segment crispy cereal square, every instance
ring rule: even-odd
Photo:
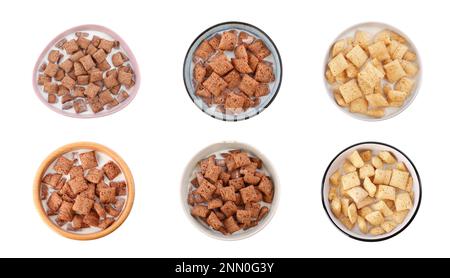
[[[110,53],[112,49],[114,46],[114,41],[110,41],[105,39],[101,39],[100,44],[99,43],[98,48],[105,50],[105,52]]]
[[[89,169],[87,174],[85,178],[86,178],[86,180],[92,183],[97,184],[101,181],[102,181],[104,176],[104,172],[101,170],[96,168],[93,168]]]
[[[83,66],[86,71],[88,71],[94,67],[95,67],[95,64],[93,60],[92,59],[91,55],[87,55],[79,59],[80,62]]]
[[[341,53],[334,57],[328,64],[328,66],[333,76],[337,76],[346,70],[349,66],[349,64],[342,53]]]
[[[198,46],[194,53],[194,56],[200,58],[205,61],[214,53],[214,50],[212,46],[205,40]]]
[[[107,55],[103,49],[98,49],[92,56],[98,65],[99,64],[106,60]]]
[[[221,172],[221,167],[218,166],[214,164],[215,165],[209,165],[205,173],[204,177],[211,181],[211,182],[215,183],[218,179]]]
[[[194,217],[198,217],[205,218],[208,216],[209,212],[209,210],[207,206],[201,205],[195,204],[197,205],[194,205],[191,211],[191,213]]]
[[[227,56],[224,54],[219,54],[221,55],[214,56],[210,62],[208,64],[213,70],[216,73],[220,76],[222,76],[233,70],[233,66],[231,62],[229,61]]]
[[[248,96],[254,96],[254,95],[259,84],[260,83],[248,75],[246,74],[244,74],[241,82],[238,88]]]
[[[402,77],[406,76],[406,73],[403,68],[399,61],[400,60],[395,60],[385,65],[384,66],[384,70],[385,68],[387,78],[389,82],[394,83],[401,79]]]
[[[74,161],[69,159],[64,156],[60,156],[56,161],[54,166],[53,169],[58,173],[66,175],[68,174],[74,163]]]
[[[235,203],[231,201],[227,201],[220,209],[220,211],[226,215],[226,217],[230,217],[235,214],[238,208],[237,207]]]
[[[233,51],[236,45],[238,40],[237,33],[235,30],[231,30],[229,31],[223,32],[222,34],[218,48],[221,50],[228,51]]]
[[[237,210],[236,214],[236,218],[239,223],[246,224],[246,225],[250,224],[251,220],[251,212],[246,210]]]
[[[65,201],[63,201],[59,209],[59,213],[58,214],[57,219],[61,221],[66,222],[72,221],[74,215],[72,209],[73,203]]]
[[[219,75],[214,72],[208,77],[208,79],[207,80],[203,82],[203,86],[210,92],[215,96],[219,96],[222,92],[227,86],[228,85]]]
[[[352,79],[339,87],[339,90],[346,103],[349,103],[358,98],[362,97],[362,93],[360,89],[357,84],[356,80]]]
[[[244,203],[245,204],[257,201],[258,197],[255,187],[252,185],[249,186],[244,188],[243,187],[240,191],[241,197]]]
[[[255,80],[264,83],[269,83],[273,81],[274,80],[274,76],[273,69],[272,65],[271,65],[267,63],[261,62],[259,63],[258,63],[255,74]]]
[[[63,47],[67,53],[69,55],[77,51],[78,51],[79,47],[75,40],[73,39],[69,41],[68,41],[65,43],[64,43]]]
[[[53,192],[50,196],[48,200],[47,201],[47,205],[51,211],[56,212],[57,212],[63,202],[62,198],[56,193],[58,192]]]
[[[88,98],[94,98],[100,90],[100,87],[92,83],[91,83],[86,87],[85,94]]]
[[[267,196],[271,196],[273,192],[273,186],[272,182],[267,176],[263,176],[257,188],[258,188],[259,192],[260,191]]]
[[[235,192],[235,188],[232,186],[228,186],[226,187],[220,188],[219,193],[220,191],[220,195],[223,201],[230,201],[235,202],[236,200]]]
[[[364,50],[362,49],[360,45],[356,45],[353,49],[348,52],[345,57],[358,68],[359,68],[364,65],[368,58],[368,56]]]
[[[120,168],[117,165],[117,164],[112,161],[109,161],[109,162],[105,164],[102,168],[102,169],[109,180],[112,180],[118,176],[121,172]]]
[[[223,225],[219,218],[217,216],[214,212],[211,212],[208,217],[206,221],[208,225],[210,225],[213,229],[218,230],[223,227]]]
[[[405,171],[401,171],[396,169],[393,169],[391,179],[389,185],[396,187],[402,190],[406,190],[406,186],[408,182],[409,177],[409,173]]]
[[[88,187],[88,186],[85,179],[82,177],[76,177],[72,179],[71,178],[68,182],[68,186],[69,184],[70,188],[74,194],[78,194],[83,191],[89,188]]]
[[[90,169],[98,166],[98,163],[96,157],[95,151],[88,151],[90,152],[80,153],[79,156],[81,165],[84,170]]]
[[[390,59],[390,56],[388,50],[386,46],[383,41],[380,41],[368,46],[368,49],[371,57],[376,59],[380,61],[384,61]]]
[[[248,49],[260,60],[262,60],[270,55],[271,55],[271,53],[262,40],[259,39],[248,45]]]
[[[94,204],[94,200],[78,195],[75,200],[75,202],[73,205],[72,210],[76,213],[81,215],[85,215],[89,213],[92,208]]]
[[[54,77],[56,74],[59,68],[59,66],[57,64],[53,63],[48,63],[48,64],[45,69],[44,72],[47,76]]]
[[[225,219],[223,223],[225,228],[227,231],[227,232],[231,234],[240,230],[240,228],[235,219],[231,216],[226,219]]]
[[[107,203],[115,203],[116,199],[116,189],[113,187],[104,187],[99,190],[99,196],[100,202],[104,204]]]
[[[244,96],[237,94],[233,92],[233,93],[228,94],[225,101],[225,105],[224,105],[226,109],[234,110],[234,111],[238,112],[239,109],[243,109],[246,99]]]
[[[238,87],[241,81],[241,77],[239,73],[235,70],[233,70],[230,72],[224,77],[223,78],[228,84],[228,88],[232,89]]]

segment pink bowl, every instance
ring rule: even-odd
[[[34,91],[38,97],[47,107],[56,112],[63,115],[76,118],[95,118],[110,115],[119,111],[128,105],[134,98],[139,90],[140,82],[140,71],[135,57],[126,42],[115,32],[103,26],[90,24],[88,25],[82,25],[71,28],[56,36],[45,48],[39,57],[34,67],[32,79]],[[135,75],[135,84],[131,89],[127,90],[129,97],[124,101],[110,110],[104,110],[96,114],[91,112],[83,114],[83,113],[78,114],[74,112],[68,112],[63,110],[48,103],[44,97],[37,83],[38,71],[43,61],[47,56],[50,49],[54,48],[55,44],[67,36],[80,31],[88,32],[91,31],[100,32],[105,34],[120,42],[120,46],[123,50],[129,59],[129,63],[130,63]]]

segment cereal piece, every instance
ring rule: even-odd
[[[358,203],[356,203],[357,208],[360,209],[361,209],[372,204],[376,201],[376,199],[371,197],[366,197],[366,198]]]
[[[357,215],[357,210],[355,204],[351,204],[348,208],[348,218],[352,224],[355,224],[357,220],[358,214]]]
[[[376,193],[377,189],[376,185],[372,183],[372,182],[369,177],[367,177],[364,179],[363,186],[364,188],[368,193],[370,197],[374,197]]]
[[[392,170],[376,169],[375,171],[375,175],[373,179],[373,183],[376,184],[384,184],[386,185],[390,183],[391,176],[392,174]]]
[[[74,163],[74,161],[69,159],[64,156],[60,156],[56,161],[54,166],[53,167],[54,170],[58,173],[62,174],[67,175],[71,169]]]
[[[56,74],[59,68],[59,66],[57,64],[53,63],[48,63],[48,64],[45,69],[44,72],[44,74],[50,77],[54,77]]]
[[[206,221],[208,225],[210,225],[213,229],[218,230],[222,227],[223,227],[223,224],[214,212],[211,212],[208,217]]]
[[[59,210],[60,207],[63,202],[62,198],[55,192],[53,192],[50,196],[48,200],[47,201],[47,206],[48,206],[50,210],[55,212]]]
[[[365,234],[369,231],[368,230],[367,224],[364,218],[360,216],[357,216],[357,222],[359,230],[364,234]]]
[[[216,188],[216,186],[215,186],[209,182],[200,175],[198,175],[197,178],[198,180],[200,185],[197,190],[197,193],[201,196],[206,200],[211,200],[214,192],[215,192]]]
[[[379,169],[383,168],[383,161],[378,156],[374,156],[371,160],[372,165],[377,169]]]
[[[342,176],[341,179],[342,186],[343,190],[348,190],[352,188],[360,185],[360,180],[356,171],[354,171]]]
[[[73,38],[72,40],[65,42],[63,46],[64,49],[69,55],[75,53],[77,50],[78,52],[79,47],[77,43]]]
[[[414,53],[410,51],[408,51],[404,54],[403,59],[407,61],[413,62],[417,60],[417,55]]]
[[[114,218],[108,217],[98,223],[98,228],[99,228],[103,230],[107,229],[110,226],[115,222]]]
[[[223,223],[225,228],[227,231],[227,232],[231,234],[240,230],[240,228],[235,219],[231,216],[226,219],[225,219]]]
[[[88,170],[88,172],[85,178],[90,182],[96,184],[103,180],[104,173],[103,172],[103,171],[96,168],[91,168],[93,169]]]
[[[349,103],[358,98],[362,97],[362,93],[358,86],[356,82],[357,81],[353,79],[346,83],[340,86],[339,89],[340,92],[345,101],[345,103]]]
[[[380,82],[384,76],[384,73],[376,68],[371,62],[369,62],[358,75],[358,81],[362,80],[367,83],[367,85],[371,88],[375,88],[376,85],[380,83]]]
[[[330,84],[334,84],[336,82],[335,75],[334,77],[330,69],[328,67],[325,73],[325,77],[328,83]],[[346,71],[348,70],[347,68]]]
[[[345,195],[349,196],[355,203],[359,203],[365,199],[368,195],[367,191],[365,191],[362,187],[358,186],[350,189],[345,192]]]
[[[95,151],[88,151],[90,152],[80,153],[79,156],[81,165],[84,171],[98,166],[98,163],[96,157]]]
[[[370,107],[378,108],[379,107],[385,107],[389,106],[389,104],[385,97],[383,95],[379,94],[371,94],[365,96],[368,102]]]
[[[395,199],[395,207],[397,211],[409,210],[413,208],[413,205],[409,193],[404,192],[406,193],[398,193]]]
[[[362,30],[357,30],[355,33],[354,44],[356,44],[358,45],[365,50],[367,50],[371,40],[370,35],[368,32],[360,31]]]
[[[359,169],[359,178],[363,180],[368,177],[370,177],[374,176],[375,172],[375,171],[374,167],[370,164],[365,164],[364,166]]]
[[[203,86],[210,92],[215,96],[217,96],[221,94],[223,90],[227,87],[228,84],[217,74],[214,71],[208,78],[207,80],[203,82]]]
[[[365,216],[365,220],[367,220],[370,224],[374,226],[378,226],[382,224],[384,222],[384,218],[381,212],[377,211],[375,211]]]
[[[212,46],[206,41],[203,41],[194,52],[194,56],[199,58],[205,61],[206,60],[213,54],[214,50]]]
[[[393,215],[393,211],[389,208],[383,200],[381,200],[376,203],[371,205],[371,207],[373,210],[380,211],[383,215],[385,217],[389,217]]]
[[[74,215],[72,209],[73,204],[71,202],[63,201],[59,209],[58,216],[57,215],[58,220],[66,222],[72,221]]]
[[[402,60],[401,63],[401,65],[404,70],[404,71],[408,77],[414,77],[418,74],[417,73],[419,70],[418,66],[414,63],[408,61]]]
[[[342,215],[341,216],[339,219],[341,222],[347,229],[352,230],[354,226],[353,222],[352,224],[351,222],[348,218]]]
[[[415,81],[406,77],[402,77],[395,85],[394,89],[398,91],[401,91],[406,93],[409,95],[412,91],[415,85]]]
[[[244,180],[241,176],[240,178],[232,179],[230,179],[228,183],[229,185],[229,186],[233,187],[235,191],[239,191],[241,189],[245,186],[244,181]]]
[[[236,201],[235,188],[232,186],[228,186],[226,187],[220,188],[219,192],[221,197],[223,201],[230,201],[234,202]]]
[[[395,229],[396,225],[397,226],[395,222],[391,221],[387,221],[381,224],[381,228],[387,233],[388,233]]]
[[[361,157],[358,151],[354,150],[351,154],[348,158],[348,159],[352,164],[354,166],[357,168],[360,168],[364,166],[364,162]]]
[[[245,204],[258,201],[257,200],[257,194],[254,186],[252,185],[249,186],[244,188],[243,188],[239,191],[241,195],[242,199],[244,203]]]
[[[95,65],[95,64],[91,56],[92,55],[87,55],[79,59],[80,62],[83,66],[86,71],[88,71],[94,67]]]
[[[202,64],[198,63],[194,65],[193,73],[194,79],[196,82],[201,84],[204,80],[206,76],[206,69]]]
[[[401,103],[400,107],[403,103],[405,100],[408,94],[405,92],[394,90],[390,90],[387,95],[387,97],[390,103]]]
[[[272,66],[266,63],[260,62],[262,63],[258,63],[255,74],[255,80],[259,82],[265,83],[269,83],[273,81],[275,77],[274,78],[273,68]]]
[[[253,72],[252,68],[249,65],[247,60],[245,59],[232,59],[232,66],[239,72],[243,74],[249,74]]]
[[[341,206],[342,214],[346,217],[348,217],[348,208],[350,205],[350,200],[347,198],[341,198]]]
[[[345,71],[346,77],[351,78],[356,78],[358,76],[359,70],[357,67],[352,64],[350,64],[348,68]],[[327,73],[329,70],[328,68]],[[331,72],[330,73],[331,75]]]
[[[328,198],[330,202],[331,201],[335,198],[337,197],[337,187],[331,187],[329,190]]]
[[[342,107],[345,107],[349,105],[345,102],[345,101],[341,94],[340,94],[339,90],[335,90],[337,91],[333,91],[335,92],[333,93],[337,104]]]
[[[341,178],[341,175],[339,171],[335,171],[330,177],[329,180],[331,185],[335,186],[339,186]]]
[[[220,76],[223,76],[232,70],[233,70],[233,68],[234,62],[233,64],[229,61],[228,57],[224,54],[220,54],[215,56],[214,56],[208,64],[212,69],[212,70]]]
[[[89,213],[92,208],[94,204],[94,200],[80,196],[81,195],[78,195],[75,200],[75,202],[73,205],[72,210],[78,214],[83,215],[85,215]]]
[[[329,62],[328,65],[329,69],[330,69],[333,76],[337,76],[341,73],[345,71],[349,66],[349,65],[344,56],[342,53],[340,53]]]
[[[379,227],[374,227],[370,229],[369,233],[374,236],[376,236],[383,235],[385,232],[383,228]]]
[[[121,103],[126,100],[129,96],[127,92],[123,90],[121,91],[120,92],[117,97],[117,101],[120,103]]]
[[[218,49],[226,51],[233,51],[237,44],[238,38],[237,36],[237,32],[233,30],[229,31],[226,31],[222,33],[220,41],[218,47]]]
[[[251,212],[250,212],[246,210],[240,210],[238,209],[236,213],[236,218],[238,222],[243,224],[246,225],[250,224],[251,220]]]
[[[374,211],[368,206],[361,208],[358,212],[359,215],[364,218],[364,217]]]
[[[192,208],[191,213],[194,217],[198,217],[205,218],[208,216],[209,212],[209,210],[207,206],[201,205],[196,205]]]
[[[354,164],[352,164],[347,160],[345,160],[344,165],[343,163],[342,169],[345,174],[356,171],[358,169],[352,165]]]
[[[330,205],[331,209],[333,213],[336,217],[340,217],[341,213],[342,205],[341,206],[341,201],[337,198],[333,198]]]
[[[109,162],[105,164],[102,168],[102,169],[109,180],[113,180],[115,178],[120,174],[121,174],[121,171],[118,165],[112,161],[109,161]]]
[[[351,51],[347,53],[345,57],[351,62],[358,68],[359,68],[364,65],[368,58],[368,56],[365,52],[361,47],[360,45],[356,45]]]
[[[390,186],[384,185],[379,185],[378,188],[378,190],[376,194],[376,198],[381,199],[396,201],[396,193],[395,188]]]
[[[221,167],[214,165],[209,165],[209,166],[206,171],[204,177],[206,178],[212,182],[216,182],[217,181],[222,170]]]
[[[388,164],[393,164],[397,162],[396,158],[388,151],[380,151],[378,155],[381,159],[384,162]]]
[[[122,65],[125,61],[123,58],[123,57],[121,52],[118,52],[112,55],[112,62],[115,67],[118,67]]]
[[[109,90],[103,90],[99,95],[99,100],[102,105],[105,105],[114,101],[114,97],[112,95]]]
[[[385,65],[384,66],[384,70],[385,68],[387,78],[389,82],[394,83],[398,81],[398,80],[407,75],[407,74],[400,63],[399,60],[395,60]]]
[[[68,182],[68,186],[69,184],[70,188],[74,194],[78,194],[83,191],[89,188],[88,187],[88,186],[85,179],[82,177],[76,177],[72,179],[71,178]]]
[[[225,102],[225,108],[228,109],[236,111],[238,111],[243,108],[243,107],[245,103],[245,97],[241,95],[239,95],[235,93],[231,93],[229,94],[228,94],[226,99]]]
[[[392,219],[395,223],[399,224],[403,223],[407,216],[409,212],[409,210],[404,210],[400,211],[395,211],[393,214]]]
[[[228,84],[228,88],[232,89],[238,87],[241,81],[241,77],[239,73],[236,70],[232,70],[225,76],[223,78]]]
[[[395,40],[393,40],[390,45],[389,44],[388,50],[392,59],[402,59],[405,54],[408,51],[409,47]]]
[[[248,50],[249,50],[260,60],[262,60],[271,55],[271,53],[262,40],[258,39],[259,40],[256,40],[248,46]]]
[[[248,75],[246,74],[244,74],[241,81],[240,86],[239,84],[239,89],[243,92],[248,96],[252,96],[254,95],[259,84],[260,83]]]
[[[113,47],[114,47],[114,41],[110,41],[105,39],[101,39],[100,44],[99,43],[98,48],[105,50],[105,52],[109,53],[111,52]]]
[[[347,48],[347,40],[343,39],[334,43],[334,44],[331,50],[331,56],[334,57],[341,53],[342,52]]]
[[[381,41],[378,41],[373,44],[368,46],[368,50],[370,54],[371,57],[376,59],[380,61],[384,61],[390,59],[390,56],[385,44]]]
[[[409,173],[407,172],[395,169],[392,170],[392,176],[389,185],[396,187],[402,190],[406,190],[406,186],[408,182],[409,177]]]
[[[101,203],[105,204],[110,203],[114,203],[116,200],[115,188],[111,187],[107,187],[105,188],[101,188],[99,191],[99,198]]]

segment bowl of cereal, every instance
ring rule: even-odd
[[[58,233],[68,238],[79,240],[87,240],[96,239],[108,235],[119,227],[127,218],[131,210],[134,199],[134,182],[130,170],[122,158],[112,150],[102,145],[89,142],[78,142],[63,146],[54,151],[42,162],[35,176],[33,194],[36,207],[41,217],[48,226]]]
[[[251,236],[262,230],[271,220],[277,207],[279,196],[279,181],[272,165],[261,152],[249,145],[235,142],[224,142],[211,145],[198,152],[191,160],[186,167],[181,181],[181,199],[184,210],[187,216],[194,225],[207,235],[222,240],[240,240]]]
[[[106,116],[119,111],[129,104],[135,96],[139,88],[140,82],[140,74],[136,59],[125,41],[117,34],[108,28],[97,25],[82,25],[67,30],[60,34],[47,45],[39,57],[34,68],[32,81],[34,90],[39,99],[52,110],[66,116],[81,118],[89,118]]]
[[[389,119],[401,113],[413,102],[419,90],[421,79],[421,63],[417,48],[405,34],[396,28],[383,23],[368,22],[352,26],[340,34],[331,46],[325,60],[324,73],[324,82],[330,97],[337,106],[348,114],[358,119],[372,121]]]
[[[350,146],[339,153],[331,162],[325,172],[322,183],[322,201],[324,209],[332,223],[342,232],[352,238],[363,241],[379,241],[391,238],[399,234],[409,226],[419,210],[422,194],[421,181],[417,169],[409,158],[397,148],[383,143],[375,142],[364,142]]]
[[[282,64],[280,55],[274,43],[267,34],[260,29],[247,23],[237,22],[225,22],[211,27],[200,34],[194,41],[187,52],[184,64],[183,73],[184,83],[189,96],[196,106],[205,113],[216,119],[227,121],[236,121],[248,119],[259,114],[270,105],[279,91],[282,79]]]

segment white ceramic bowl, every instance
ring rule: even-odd
[[[205,113],[216,119],[227,121],[235,121],[246,120],[259,114],[269,106],[275,98],[280,88],[282,79],[282,64],[279,52],[275,44],[265,32],[253,25],[241,22],[225,22],[213,26],[207,29],[198,36],[191,45],[186,55],[184,63],[183,72],[184,83],[189,96],[196,106]],[[272,54],[264,60],[273,63],[273,70],[275,77],[275,81],[269,84],[270,92],[268,95],[260,98],[260,104],[256,107],[247,109],[245,112],[235,115],[229,114],[225,114],[216,110],[215,106],[208,107],[201,98],[195,94],[195,88],[193,80],[193,67],[194,69],[193,57],[194,53],[197,48],[204,40],[212,37],[217,33],[226,31],[229,30],[235,30],[244,31],[263,41]]]
[[[385,143],[373,142],[363,142],[350,146],[339,153],[330,163],[325,172],[322,183],[322,200],[323,206],[329,218],[336,227],[342,232],[351,238],[363,241],[371,242],[385,240],[396,236],[409,226],[418,212],[421,202],[422,192],[420,176],[411,160],[402,152],[398,149]],[[335,171],[339,169],[347,157],[355,150],[366,150],[364,149],[376,151],[386,150],[391,152],[396,157],[398,161],[404,162],[413,179],[413,188],[414,194],[413,207],[403,222],[390,232],[379,236],[374,236],[361,233],[356,224],[353,230],[348,230],[332,213],[328,199],[329,186],[329,178]]]
[[[405,110],[414,100],[420,88],[423,69],[419,53],[412,40],[408,36],[398,29],[385,23],[373,22],[367,22],[355,25],[348,28],[339,35],[332,43],[328,49],[329,50],[326,55],[322,74],[326,89],[330,98],[336,107],[352,117],[362,120],[371,121],[377,121],[386,120],[396,116]],[[353,37],[356,31],[359,30],[368,32],[372,35],[374,35],[378,32],[385,29],[389,29],[403,36],[408,42],[411,50],[416,53],[417,57],[416,62],[419,68],[419,71],[414,79],[415,81],[415,86],[413,90],[406,100],[402,107],[390,107],[386,108],[384,117],[380,118],[375,118],[356,113],[351,113],[348,108],[341,107],[336,103],[331,85],[326,81],[325,74],[330,58],[330,51],[336,41],[346,38]]]
[[[247,144],[231,141],[226,141],[228,142],[215,143],[199,151],[190,161],[184,171],[181,183],[181,201],[186,215],[193,225],[197,227],[202,232],[211,237],[222,240],[238,240],[250,237],[263,229],[270,221],[274,215],[279,201],[280,189],[280,184],[274,168],[268,159],[259,151],[253,147]],[[191,207],[187,202],[188,195],[192,178],[199,161],[206,158],[214,153],[228,151],[226,150],[241,149],[261,159],[263,163],[263,170],[271,177],[274,187],[275,192],[272,204],[267,205],[270,209],[269,213],[265,218],[260,221],[258,225],[245,231],[241,230],[231,235],[226,236],[219,232],[212,229],[202,222],[191,215]]]

